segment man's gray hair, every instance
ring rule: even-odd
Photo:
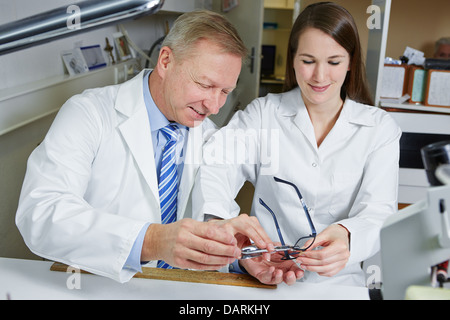
[[[175,22],[173,26],[163,42],[161,46],[168,46],[177,58],[183,60],[188,57],[198,40],[207,39],[212,41],[223,48],[223,52],[240,56],[244,61],[248,54],[248,50],[242,40],[234,26],[222,15],[206,10],[198,10],[192,12],[186,13],[180,16]]]
[[[442,37],[444,38],[440,38],[437,42],[436,40],[435,48],[435,52],[437,52],[438,51],[440,46],[443,45],[450,45],[450,37]]]

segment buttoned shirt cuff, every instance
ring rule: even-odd
[[[124,268],[138,272],[142,272],[142,267],[141,269],[142,264],[144,264],[147,262],[141,262],[141,254],[144,240],[146,232],[150,224],[151,223],[147,223],[141,230],[137,237],[135,241],[128,257],[125,263]]]
[[[240,260],[236,260],[231,264],[229,266],[229,271],[230,273],[243,274],[248,274],[248,273],[244,268],[240,266],[239,261]]]
[[[203,222],[207,222],[211,220],[223,220],[223,218],[221,218],[215,215],[205,213],[204,216]]]

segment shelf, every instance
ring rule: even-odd
[[[70,97],[83,91],[89,88],[104,87],[102,86],[117,84],[127,80],[131,75],[128,74],[128,69],[130,65],[134,65],[134,60],[129,60],[118,64],[74,76],[62,75],[25,84],[17,87],[6,89],[0,91],[0,136],[22,127],[49,115],[56,113],[59,109]]]
[[[263,84],[269,84],[284,85],[284,80],[282,79],[261,79],[260,83]]]
[[[40,90],[56,85],[72,81],[78,79],[87,78],[93,75],[106,72],[110,70],[115,70],[130,65],[134,64],[135,60],[131,58],[130,60],[118,62],[117,64],[111,65],[81,74],[71,76],[67,74],[59,75],[48,78],[35,81],[23,84],[19,86],[4,89],[0,90],[0,103],[7,100],[11,99]],[[116,83],[123,82],[118,79],[112,78]]]
[[[265,6],[264,9],[269,9],[284,10],[292,10],[295,8],[291,7],[285,7],[269,6]]]
[[[380,104],[382,106],[380,107],[389,108],[402,109],[407,110],[423,112],[442,113],[446,114],[450,114],[450,108],[444,107],[438,107],[426,106],[421,104],[403,103],[399,103],[387,102],[382,100]]]
[[[283,32],[290,33],[291,31],[291,29],[287,28],[264,28],[263,31],[266,32]]]

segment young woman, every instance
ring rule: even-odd
[[[216,133],[204,150],[206,164],[201,168],[194,191],[194,211],[197,219],[213,216],[223,219],[228,219],[240,214],[234,199],[246,179],[256,187],[252,211],[273,241],[283,241],[288,245],[294,245],[302,236],[309,236],[309,249],[297,256],[296,261],[279,259],[283,254],[272,255],[271,261],[260,258],[239,261],[241,267],[264,283],[293,283],[301,277],[306,281],[317,282],[326,280],[349,285],[366,285],[360,263],[376,253],[379,247],[379,233],[384,220],[397,211],[397,191],[400,129],[387,113],[373,106],[366,83],[357,28],[349,12],[335,3],[319,3],[307,7],[299,16],[292,29],[288,52],[285,93],[273,94],[255,100],[242,112],[238,112],[227,126]],[[303,197],[317,233],[315,239],[296,190],[292,185],[296,186]],[[244,146],[245,156],[236,156],[237,150],[229,146]],[[280,178],[292,184],[280,183]],[[224,155],[223,159],[217,159],[218,154]],[[232,136],[236,143],[229,143]],[[274,222],[274,215],[279,227]]]

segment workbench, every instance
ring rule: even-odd
[[[122,284],[110,279],[96,275],[70,272],[57,272],[49,270],[54,262],[47,261],[0,258],[0,300],[8,299],[15,300],[127,300],[191,300],[219,300],[225,303],[230,300],[331,300],[336,299],[369,300],[368,288],[335,285],[300,283],[296,283],[292,287],[282,283],[274,289],[197,283],[138,278],[133,278],[129,282]]]

